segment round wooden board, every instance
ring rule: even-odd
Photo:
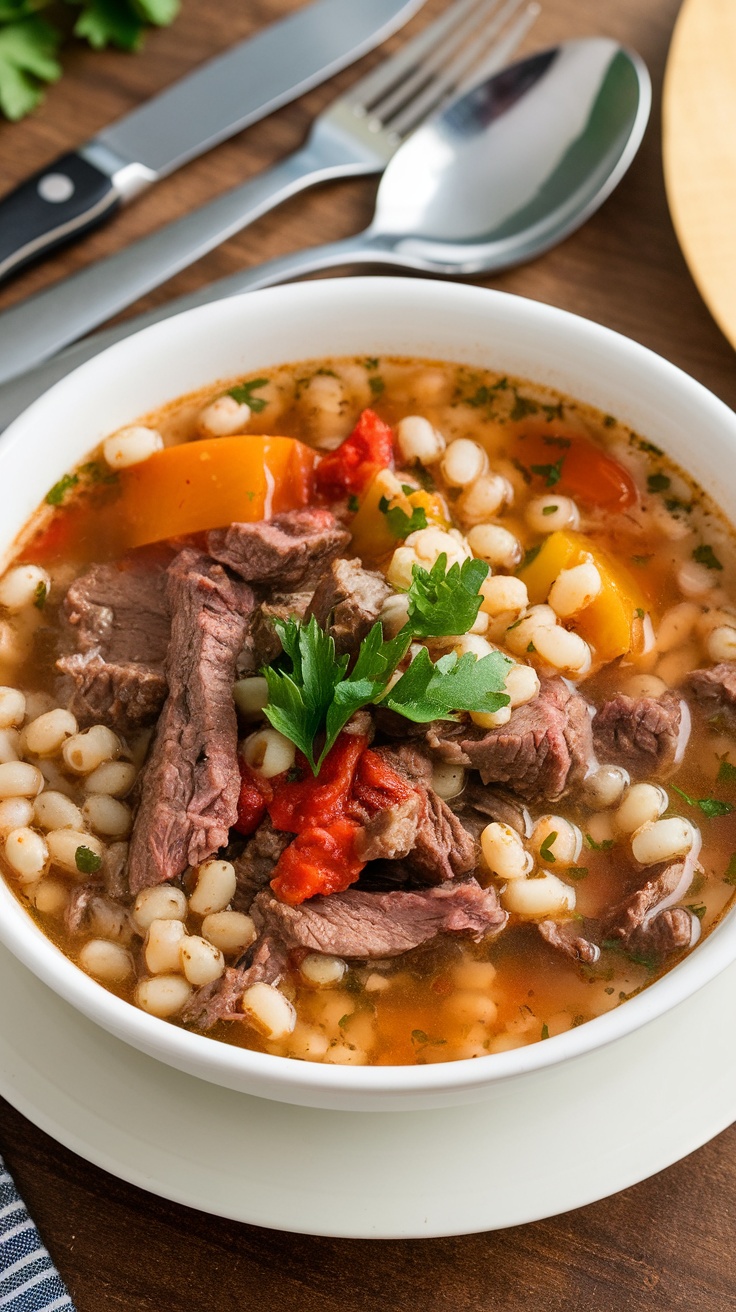
[[[679,241],[699,291],[726,337],[736,347],[736,0],[685,0],[678,18],[669,52],[663,97],[663,154],[666,186],[671,214]]]

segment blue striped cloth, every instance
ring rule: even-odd
[[[13,1181],[0,1156],[0,1312],[74,1312],[73,1303],[17,1191]]]

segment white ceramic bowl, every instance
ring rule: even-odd
[[[251,294],[193,310],[122,341],[57,384],[12,425],[0,444],[0,550],[5,550],[51,485],[111,431],[164,402],[213,381],[286,362],[331,355],[406,355],[448,360],[505,371],[549,385],[616,416],[663,449],[695,477],[736,522],[736,416],[702,386],[645,348],[593,323],[539,303],[465,285],[391,278],[315,281]],[[80,1011],[128,1043],[169,1064],[213,1082],[261,1096],[301,1105],[352,1110],[387,1110],[447,1105],[486,1096],[496,1080],[531,1079],[541,1067],[576,1058],[641,1026],[689,996],[736,959],[736,909],[688,958],[642,993],[611,1012],[545,1042],[478,1059],[411,1067],[349,1067],[305,1063],[253,1052],[187,1032],[122,1002],[76,968],[40,931],[0,879],[0,938],[25,965]]]

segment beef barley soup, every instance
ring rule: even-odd
[[[608,416],[527,382],[450,363],[374,358],[297,363],[188,395],[111,437],[52,488],[16,547],[0,587],[0,858],[7,882],[47,935],[82,969],[133,1005],[221,1040],[300,1060],[353,1064],[425,1063],[481,1056],[548,1039],[618,1005],[677,963],[720,918],[736,887],[736,584],[733,536],[702,492],[656,448]]]

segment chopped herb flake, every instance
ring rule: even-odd
[[[545,1040],[549,1038],[549,1029],[546,1022],[542,1024],[541,1033],[541,1039]]]
[[[563,455],[556,463],[544,465],[540,464],[532,464],[531,467],[532,472],[545,479],[545,485],[548,487],[553,487],[559,482],[562,474],[562,467],[565,458]]]
[[[41,580],[37,585],[34,594],[33,606],[42,611],[45,606],[48,591],[46,583]]]
[[[536,648],[533,642],[534,641],[530,641],[526,648],[527,653],[532,654],[536,653]]]
[[[585,833],[585,838],[591,850],[599,852],[609,851],[613,846],[613,839],[608,839],[602,840],[600,843],[595,841],[589,833]]]
[[[81,845],[77,847],[75,854],[75,861],[77,868],[81,873],[90,874],[97,872],[100,868],[102,864],[102,858],[95,852],[85,845]]]
[[[538,413],[540,407],[537,402],[515,391],[515,398],[513,407],[510,416],[511,422],[517,422],[530,415]]]
[[[662,472],[656,472],[648,476],[647,481],[647,485],[649,492],[653,494],[662,492],[668,489],[671,484],[670,478]]]
[[[351,494],[348,499],[348,509],[351,513],[355,513],[359,510],[360,506],[359,498],[355,494]]]
[[[706,914],[707,910],[706,906],[702,904],[687,904],[687,907],[701,922]]]
[[[558,837],[558,831],[552,831],[545,839],[540,848],[540,855],[545,862],[554,863],[556,859],[551,849]]]
[[[424,507],[413,507],[411,515],[407,514],[400,506],[391,506],[388,498],[382,497],[379,502],[379,511],[385,516],[388,528],[394,537],[404,540],[411,533],[427,528],[427,519]]]
[[[708,818],[714,818],[732,813],[734,809],[733,804],[710,797],[702,799],[694,798],[672,783],[671,788],[681,796],[688,805],[699,808]]]
[[[385,390],[385,382],[380,376],[371,376],[369,379],[369,385],[372,396],[377,397]]]
[[[638,566],[646,566],[652,559],[652,555],[631,555],[631,561]]]
[[[711,546],[707,544],[701,544],[692,551],[692,558],[698,563],[702,564],[708,569],[721,571],[724,567],[715,554]]]
[[[645,612],[643,608],[637,607],[635,611],[636,618],[643,619],[645,618]]]
[[[553,504],[543,507],[542,512],[543,516],[548,516],[553,514],[559,509],[559,505]]]
[[[253,394],[268,384],[269,378],[259,378],[248,382],[235,385],[225,393],[232,397],[240,404],[247,404],[255,415],[266,409],[267,400]]]
[[[520,568],[523,570],[532,564],[539,554],[542,544],[540,543],[530,548],[524,555]]]
[[[731,856],[724,875],[724,882],[732,886],[736,886],[736,851]]]
[[[588,867],[574,865],[567,868],[567,872],[568,876],[576,880],[584,879],[588,874]]]
[[[45,499],[48,505],[57,506],[62,504],[67,492],[79,483],[79,476],[75,474],[65,474],[49,491],[46,495]]]

